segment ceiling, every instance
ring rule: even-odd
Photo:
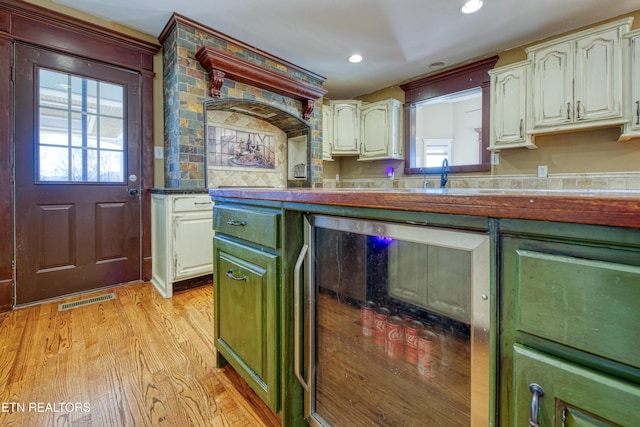
[[[341,0],[304,1],[296,0],[244,0],[228,1],[187,0],[53,0],[59,3],[158,37],[174,11],[180,14],[252,46],[325,77],[324,87],[331,99],[348,99],[407,81],[434,71],[428,65],[444,61],[446,67],[489,55],[547,37],[640,9],[640,0],[484,0],[484,7],[474,14],[466,15],[459,12],[463,0]],[[348,63],[347,57],[357,52],[365,58],[358,64]]]

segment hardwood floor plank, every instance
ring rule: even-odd
[[[213,286],[207,286],[177,293],[170,299],[162,298],[148,282],[123,286],[99,292],[22,308],[0,315],[1,352],[0,357],[0,402],[25,406],[8,412],[0,412],[0,426],[97,426],[101,427],[142,426],[252,426],[278,426],[280,421],[231,368],[216,369],[213,342]],[[117,298],[60,312],[57,304],[103,294],[114,291]]]

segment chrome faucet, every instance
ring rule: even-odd
[[[423,175],[423,180],[422,187],[425,188],[429,187],[431,183],[427,180],[426,168],[424,167],[420,169]]]
[[[448,181],[449,166],[447,158],[444,158],[442,164],[441,175],[440,188],[445,188],[446,185]]]

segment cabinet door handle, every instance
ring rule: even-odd
[[[530,383],[529,388],[532,394],[531,407],[531,412],[529,422],[529,427],[539,427],[538,421],[539,403],[540,397],[544,396],[544,392],[543,388],[539,385],[535,383]]]
[[[571,113],[571,104],[569,101],[567,104],[567,120],[570,120],[571,119],[570,115]]]
[[[636,101],[636,125],[640,125],[640,101]]]
[[[247,281],[247,276],[245,275],[241,277],[238,277],[234,275],[233,270],[229,270],[226,272],[226,276],[231,279],[237,281]]]
[[[524,123],[523,120],[525,120],[521,118],[520,121],[519,128],[520,134],[520,138],[523,138]]]
[[[578,100],[576,104],[577,114],[577,119],[580,120],[581,118],[581,111],[580,113],[581,107],[581,102],[579,101]]]
[[[245,221],[237,220],[231,220],[227,222],[227,225],[232,226],[245,226],[246,224],[246,222]]]
[[[300,274],[303,263],[308,250],[308,245],[305,243],[302,247],[294,267],[294,373],[300,383],[305,390],[309,391],[309,385],[307,381],[300,372],[301,352],[301,344],[300,340],[301,326],[300,301],[301,285]]]

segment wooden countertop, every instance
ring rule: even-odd
[[[209,194],[213,197],[221,197],[303,203],[423,212],[472,215],[499,218],[511,218],[640,228],[640,191],[587,190],[583,191],[548,190],[468,189],[291,189],[240,188],[210,189]]]

